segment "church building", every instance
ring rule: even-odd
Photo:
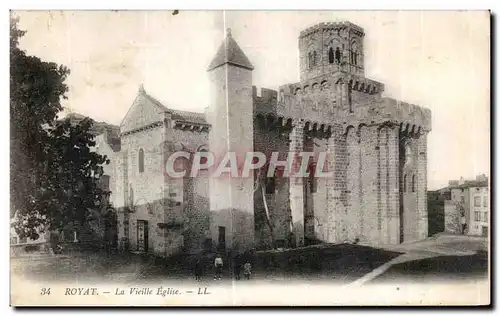
[[[225,39],[207,69],[210,80],[211,94],[204,114],[171,109],[150,95],[142,86],[120,126],[120,149],[113,154],[112,199],[117,213],[119,246],[133,251],[154,253],[165,257],[180,252],[197,252],[208,247],[221,250],[245,251],[251,249],[261,249],[298,247],[316,243],[360,242],[375,245],[411,242],[427,238],[427,136],[431,129],[431,114],[429,109],[382,96],[384,84],[365,77],[364,29],[348,22],[318,24],[302,31],[298,39],[300,58],[300,82],[283,84],[277,91],[263,88],[259,94],[252,81],[253,66],[228,29]],[[204,170],[196,177],[173,178],[168,175],[165,164],[172,154],[180,151],[213,153],[216,158],[227,152],[262,152],[268,155],[276,151],[283,160],[289,152],[327,153],[327,168],[334,176],[322,178],[312,176],[295,178],[275,176],[263,179],[256,177],[210,177],[210,170]],[[182,161],[183,166],[189,168],[190,161]],[[312,159],[310,165],[313,169],[316,162]]]

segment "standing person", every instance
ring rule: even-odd
[[[214,279],[214,280],[221,279],[222,268],[223,266],[223,262],[222,258],[220,254],[217,254],[215,258],[214,264],[216,273]]]
[[[241,268],[241,264],[239,256],[236,256],[234,260],[234,273],[236,280],[240,280]]]
[[[462,235],[465,235],[467,227],[465,213],[462,213],[461,215],[460,222],[461,220]]]
[[[195,277],[196,281],[200,281],[203,274],[203,265],[201,260],[199,259],[197,259],[195,265],[194,271],[195,273]]]
[[[251,275],[251,266],[250,262],[247,261],[244,265],[244,275],[247,280],[249,280]]]

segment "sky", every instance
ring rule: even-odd
[[[299,82],[298,38],[300,31],[317,23],[347,20],[365,29],[365,75],[386,85],[384,95],[429,108],[432,112],[432,129],[428,137],[428,190],[444,187],[451,179],[474,179],[477,174],[490,174],[490,13],[483,11],[182,11],[173,16],[171,11],[17,11],[20,18],[19,28],[28,31],[20,42],[20,47],[32,55],[67,66],[72,71],[66,82],[69,87],[68,100],[63,103],[68,110],[86,115],[98,120],[119,125],[143,83],[147,92],[158,99],[169,108],[201,112],[208,106],[209,84],[206,69],[222,42],[226,28],[231,28],[233,36],[254,66],[253,81],[254,86],[276,89],[282,84]]]

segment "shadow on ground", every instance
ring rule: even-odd
[[[213,254],[205,254],[201,256],[182,255],[168,258],[163,258],[146,255],[94,252],[87,251],[79,254],[74,253],[65,257],[57,257],[26,261],[13,259],[11,273],[34,279],[48,281],[87,281],[91,280],[105,282],[155,282],[163,280],[194,280],[193,270],[195,259],[202,258],[204,268],[204,279],[209,281],[213,276]],[[252,265],[252,280],[258,280],[285,282],[300,280],[348,283],[359,278],[381,265],[399,255],[400,253],[351,244],[341,244],[284,251],[258,252],[247,256],[244,261],[250,261]],[[226,280],[233,278],[233,263],[227,255],[224,259],[224,270],[223,275]]]
[[[411,261],[393,265],[384,273],[370,282],[372,284],[406,282],[452,282],[457,281],[485,279],[488,277],[488,253],[484,251],[478,251],[476,254],[463,256],[441,256]]]

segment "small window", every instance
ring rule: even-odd
[[[488,213],[486,212],[483,213],[483,218],[484,222],[488,222]]]
[[[129,191],[129,206],[133,206],[135,201],[134,198],[134,191],[132,186],[131,184]]]
[[[14,236],[15,237],[11,237],[10,240],[10,244],[14,245],[12,244],[17,244],[18,242],[18,238]]]
[[[484,197],[483,200],[483,205],[484,207],[488,207],[488,197]]]
[[[315,177],[311,177],[310,180],[310,192],[312,193],[316,193],[317,191],[317,178]]]
[[[205,156],[201,156],[200,159],[200,165],[204,165],[207,164],[208,160],[209,159]],[[207,170],[208,168],[209,167],[204,167],[199,170]],[[203,149],[201,149],[200,152],[207,152],[207,150]]]
[[[315,50],[313,53],[313,66],[316,66],[318,61],[317,59],[318,55],[317,57],[317,53]]]
[[[139,169],[139,173],[143,173],[144,171],[144,153],[143,149],[140,149],[139,152],[139,157],[138,161],[139,167],[138,165]]]
[[[330,47],[329,50],[329,62],[330,64],[334,63],[335,58],[334,53],[334,51],[332,47]]]
[[[479,196],[475,196],[474,199],[474,206],[476,207],[480,207],[481,205],[481,198]]]
[[[309,182],[310,192],[312,193],[316,193],[317,191],[317,179],[315,176],[316,165],[317,164],[313,163],[309,166],[309,171],[308,169],[309,175]]]
[[[480,213],[479,211],[475,211],[474,214],[474,220],[477,222],[481,221],[480,220]]]
[[[460,199],[462,203],[465,203],[465,197],[464,196],[460,196]]]
[[[312,69],[313,65],[313,59],[312,52],[309,52],[308,55],[308,68],[311,69]]]
[[[267,177],[266,179],[265,186],[266,190],[266,194],[274,194],[275,192],[276,186],[276,182],[274,177]]]
[[[416,192],[416,177],[414,174],[412,177],[412,192]]]

